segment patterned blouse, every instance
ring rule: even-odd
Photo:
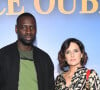
[[[57,76],[55,83],[55,90],[100,90],[100,79],[96,72],[93,70],[91,70],[88,80],[87,82],[86,79],[86,73],[88,69],[84,67],[80,68],[78,68],[76,72],[74,74],[72,78],[71,83],[69,87],[66,87],[66,82],[63,76],[63,73]]]

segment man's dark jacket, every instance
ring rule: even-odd
[[[19,72],[20,66],[19,68],[20,62],[20,58],[17,46],[17,42],[14,43],[5,47],[1,49],[0,50],[0,90],[18,90],[18,84],[19,76]],[[36,67],[37,75],[39,90],[54,90],[54,69],[53,64],[48,54],[45,53],[45,52],[34,46],[33,47],[33,54],[34,62]]]

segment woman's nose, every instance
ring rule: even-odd
[[[71,57],[74,57],[74,53],[72,51],[71,53]]]

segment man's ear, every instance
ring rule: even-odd
[[[17,24],[15,27],[15,31],[17,34],[18,31]]]

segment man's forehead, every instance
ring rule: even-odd
[[[29,26],[33,26],[35,24],[20,24],[22,25]]]
[[[29,17],[25,18],[27,17],[23,17],[19,19],[17,23],[17,25],[28,25],[26,26],[31,25],[36,25],[35,19],[31,18],[33,17]]]

